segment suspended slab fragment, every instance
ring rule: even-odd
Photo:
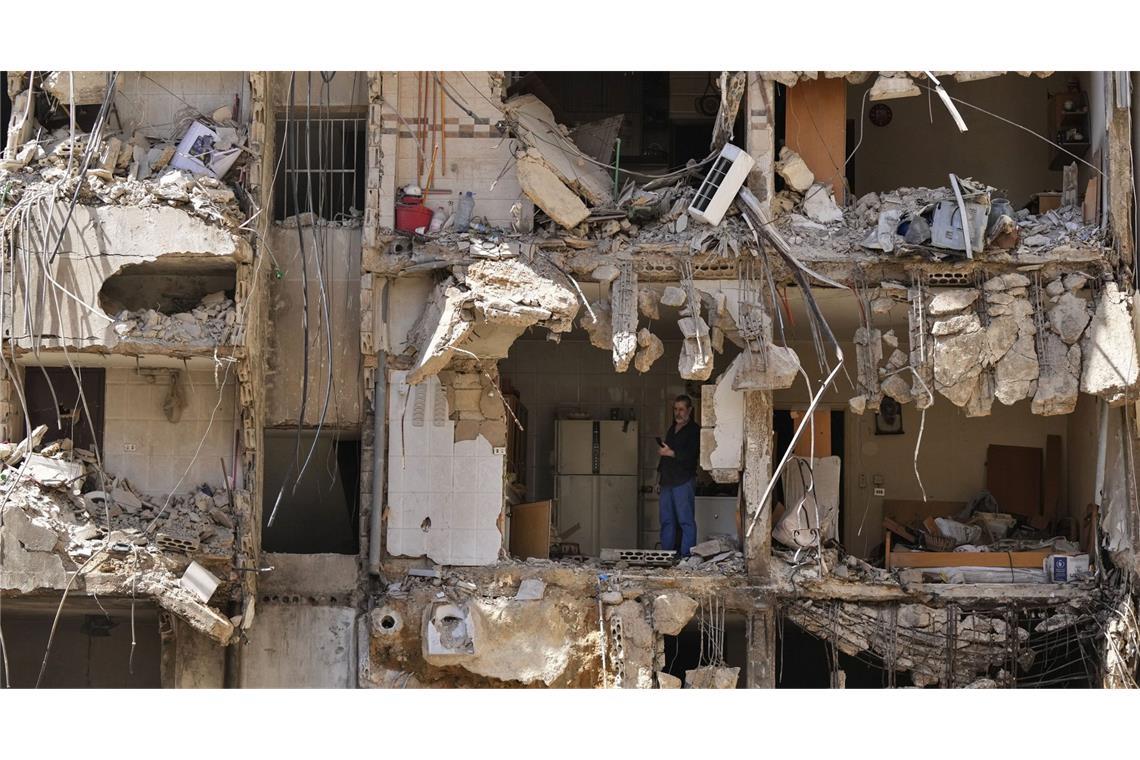
[[[523,192],[542,210],[559,225],[568,229],[575,227],[589,216],[589,210],[579,197],[564,184],[554,172],[542,161],[527,156],[518,159],[516,163],[516,174]]]
[[[1117,284],[1110,282],[1105,285],[1096,308],[1095,316],[1086,331],[1084,350],[1084,363],[1080,388],[1082,392],[1101,396],[1111,403],[1121,402],[1135,389],[1140,375],[1140,370],[1132,321],[1129,311],[1128,296],[1121,292]]]
[[[551,109],[534,95],[527,94],[509,100],[503,105],[507,118],[515,124],[519,139],[535,152],[544,164],[566,185],[595,207],[612,203],[612,180],[604,170],[588,160],[579,148],[558,127]]]

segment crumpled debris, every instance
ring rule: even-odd
[[[180,207],[193,214],[235,228],[245,220],[232,188],[224,182],[209,176],[195,176],[190,172],[170,167],[180,135],[174,135],[170,141],[153,140],[139,131],[132,136],[106,133],[95,148],[79,196],[79,202],[91,205],[115,205],[138,206],[167,205]],[[9,208],[26,192],[42,183],[56,184],[63,195],[69,197],[75,192],[80,163],[91,136],[78,132],[73,143],[69,128],[62,127],[26,142],[18,148],[14,158],[0,163],[0,179],[6,187]],[[231,141],[237,146],[244,145],[246,137],[233,121],[218,129],[232,135]]]
[[[134,311],[122,311],[116,315],[112,328],[121,340],[136,342],[152,341],[167,343],[182,343],[214,346],[226,344],[236,321],[235,303],[220,291],[205,296],[193,311],[170,314],[164,314],[153,309]]]

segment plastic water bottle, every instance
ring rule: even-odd
[[[458,205],[455,220],[455,227],[456,231],[461,232],[467,231],[473,214],[475,202],[473,196],[473,192],[468,191],[461,196]]]

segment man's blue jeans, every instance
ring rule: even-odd
[[[661,486],[659,497],[660,535],[662,550],[678,549],[678,532],[679,530],[680,556],[688,556],[692,547],[696,544],[696,539],[694,478],[682,484],[671,486]]]

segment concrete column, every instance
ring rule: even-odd
[[[771,510],[769,505],[760,501],[771,476],[772,464],[772,395],[770,391],[745,391],[744,428],[745,447],[742,486],[745,508],[744,525],[746,530],[752,524],[754,515],[759,512],[751,533],[745,537],[743,549],[747,574],[752,583],[765,583],[770,577],[771,543]]]
[[[1107,89],[1109,94],[1108,113],[1108,157],[1109,161],[1108,194],[1108,208],[1111,228],[1117,251],[1122,262],[1131,265],[1134,242],[1132,224],[1133,198],[1133,182],[1131,162],[1131,145],[1132,135],[1130,99],[1123,89],[1128,77],[1116,77],[1117,72],[1109,72]]]
[[[749,615],[747,621],[747,643],[746,684],[747,688],[775,688],[775,676],[776,672],[775,657],[776,646],[775,635],[775,607],[769,603],[762,606],[758,605]]]
[[[760,202],[767,207],[774,193],[775,130],[774,87],[773,82],[762,77],[762,72],[749,72],[745,98],[745,105],[747,109],[746,148],[750,155],[755,161],[755,166],[749,176],[747,185]]]

